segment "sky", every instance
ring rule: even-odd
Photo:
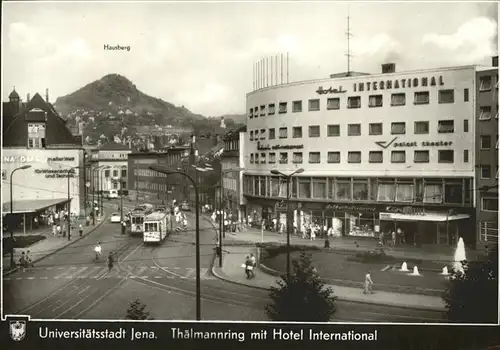
[[[255,63],[264,58],[289,53],[289,80],[294,81],[325,78],[332,73],[345,72],[347,68],[347,17],[349,13],[352,37],[350,43],[352,57],[351,70],[379,74],[381,63],[395,62],[397,71],[475,64],[490,65],[492,56],[498,53],[498,6],[496,2],[458,2],[454,3],[380,2],[235,2],[218,2],[109,2],[105,3],[47,2],[2,2],[2,99],[7,101],[13,85],[23,99],[37,92],[43,95],[48,87],[51,102],[111,73],[123,75],[133,82],[142,92],[206,116],[218,116],[226,114],[245,114],[246,93],[253,91],[253,71]],[[130,46],[130,51],[104,51],[106,45]]]

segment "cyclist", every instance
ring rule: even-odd
[[[95,245],[94,250],[96,255],[95,256],[95,260],[98,261],[102,255],[102,251],[101,244],[99,241],[96,246]]]

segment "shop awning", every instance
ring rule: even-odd
[[[13,201],[13,214],[28,213],[33,213],[53,206],[58,204],[65,203],[69,200],[66,198],[61,198],[57,199],[48,199],[26,200]],[[2,211],[4,215],[10,213],[10,202],[2,203]]]
[[[467,219],[471,217],[467,214],[461,214],[449,215],[438,213],[424,213],[420,215],[412,215],[397,213],[392,213],[380,212],[380,220],[391,221],[419,221],[442,222]]]

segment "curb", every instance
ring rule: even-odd
[[[64,245],[41,257],[37,259],[32,261],[33,264],[42,260],[64,249],[73,244],[86,237],[92,233],[104,223],[108,217],[109,216],[105,216],[104,218],[99,221],[99,223],[85,234],[80,237],[79,235],[77,239],[68,242],[68,244]],[[18,265],[16,267],[3,273],[2,276],[7,276],[19,270],[19,269]]]
[[[411,306],[403,305],[392,303],[382,303],[374,301],[364,300],[359,300],[336,296],[334,292],[334,296],[340,301],[352,302],[357,303],[363,304],[380,305],[405,309],[415,310],[438,311],[446,312],[446,308],[438,308],[423,306]],[[216,270],[221,269],[212,264],[212,274],[219,279],[224,281],[238,285],[249,287],[256,289],[263,290],[271,290],[271,287],[264,287],[256,285],[243,283],[243,282],[233,280],[229,276]],[[271,269],[260,263],[259,267],[262,273],[269,274],[275,277],[281,275],[276,270]],[[337,286],[332,285],[333,290]]]

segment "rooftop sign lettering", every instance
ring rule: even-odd
[[[346,91],[347,90],[343,90],[341,85],[338,89],[335,89],[331,87],[328,89],[324,89],[321,85],[316,92],[316,93],[321,95],[324,94],[328,94],[345,93]]]
[[[444,86],[444,81],[443,76],[439,76],[435,77],[410,78],[378,81],[369,82],[353,83],[353,91],[356,92],[370,91],[385,90],[390,90],[410,88],[426,87],[431,86]]]
[[[378,141],[374,143],[384,149],[390,148],[388,146],[394,145],[394,147],[443,147],[452,146],[453,142],[451,141],[445,141],[441,140],[435,141],[424,141],[420,142],[420,146],[417,141],[409,141],[395,142],[398,138],[397,136],[390,141]]]
[[[265,145],[259,142],[258,141],[257,148],[259,150],[270,150],[289,149],[303,149],[304,146],[302,145],[272,145],[274,146],[269,145]]]

